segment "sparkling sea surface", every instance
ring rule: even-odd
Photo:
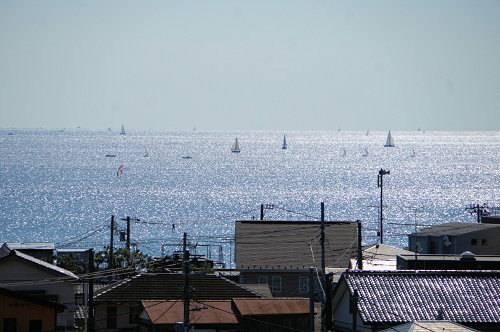
[[[216,260],[223,249],[225,262],[229,260],[229,241],[234,236],[234,220],[259,218],[260,204],[274,204],[274,209],[265,210],[265,219],[312,220],[320,218],[320,202],[325,202],[326,220],[364,220],[364,244],[377,243],[380,189],[376,186],[379,168],[390,170],[390,175],[384,176],[384,243],[401,247],[407,246],[407,234],[422,226],[454,221],[475,222],[476,218],[464,209],[473,203],[500,207],[500,132],[454,132],[392,131],[396,147],[384,148],[387,132],[343,131],[318,132],[310,131],[278,132],[260,131],[238,132],[213,132],[195,131],[175,132],[127,131],[127,135],[119,135],[117,131],[18,129],[0,129],[0,242],[55,242],[61,247],[102,249],[109,242],[109,221],[111,215],[141,219],[131,225],[132,241],[141,250],[158,257],[163,243],[166,252],[180,248],[183,233],[187,231],[191,244],[199,244],[199,253],[210,253]],[[241,153],[231,153],[230,148],[236,136],[239,140]],[[288,149],[281,149],[284,133],[287,137]],[[118,221],[119,230],[125,230],[125,222]],[[122,164],[124,173],[117,175],[117,170]]]

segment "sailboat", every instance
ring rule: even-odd
[[[143,156],[145,157],[149,157],[149,154],[147,149],[145,149],[145,152]]]
[[[369,134],[369,130],[368,128],[365,135],[368,136]]]
[[[286,135],[284,135],[283,140],[282,150],[283,149],[287,149]]]
[[[415,157],[416,155],[415,151],[413,148],[412,151],[411,157]]]
[[[240,151],[239,143],[237,138],[236,138],[231,148],[231,152],[235,153],[239,153]]]
[[[363,155],[361,156],[366,157],[370,154],[369,153],[367,147],[365,147],[365,151]]]
[[[123,124],[122,124],[121,128],[120,135],[125,135],[125,130]]]
[[[389,131],[388,134],[385,145],[383,146],[386,147],[395,147],[394,141],[391,134],[391,131]]]
[[[345,148],[343,148],[343,151],[342,156],[345,157],[347,156],[347,153]]]

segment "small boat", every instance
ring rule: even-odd
[[[413,148],[412,151],[411,157],[415,157],[416,155],[415,151]]]
[[[231,152],[235,153],[239,153],[240,151],[239,143],[237,138],[236,138],[231,148]]]
[[[345,148],[343,148],[342,156],[345,157],[347,156],[347,153]]]
[[[120,135],[125,135],[125,130],[123,124],[122,124],[121,128]]]
[[[365,135],[368,136],[369,134],[369,130],[368,128]]]
[[[105,157],[116,157],[116,155],[114,154],[106,154]]]
[[[192,157],[190,156],[183,156],[182,159],[192,159]]]
[[[283,140],[282,150],[283,149],[287,149],[286,135],[284,135]]]
[[[142,156],[147,157],[149,157],[149,154],[146,148],[144,155]]]
[[[383,146],[386,147],[395,147],[394,141],[391,134],[391,131],[389,131],[388,134],[385,145]]]
[[[363,157],[367,157],[369,154],[368,150],[365,146],[365,151],[363,155],[362,154]]]

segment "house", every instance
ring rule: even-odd
[[[425,255],[405,254],[397,256],[397,270],[404,270],[415,269],[422,270],[500,270],[500,255],[475,255],[470,252],[465,252],[460,255]]]
[[[173,273],[148,273],[135,276],[115,283],[100,289],[94,297],[96,328],[101,331],[135,330],[137,324],[136,319],[140,309],[142,300],[155,300],[159,301],[170,300],[178,301],[183,298],[184,282],[184,275]],[[229,300],[235,298],[257,298],[261,295],[222,277],[211,274],[192,274],[188,277],[192,298],[198,300]]]
[[[500,292],[500,271],[348,271],[343,274],[334,292],[332,303],[334,319],[333,326],[336,331],[351,331],[354,324],[358,331],[378,331],[405,323],[424,320],[449,320],[481,331],[498,330],[500,323],[500,302],[497,297]]]
[[[321,221],[281,221],[259,220],[247,220],[243,221],[236,221],[235,230],[235,267],[240,273],[240,284],[268,284],[274,297],[295,297],[308,296],[308,280],[310,267],[321,268],[321,252],[319,238]],[[325,221],[325,260],[327,268],[348,268],[350,259],[356,251],[357,241],[356,222],[342,221]]]
[[[450,321],[438,320],[440,321],[435,320],[433,321],[418,321],[404,324],[382,330],[381,332],[394,332],[392,331],[401,332],[425,332],[432,331],[465,332],[478,332],[478,330],[472,329],[456,323]]]
[[[195,330],[212,331],[274,331],[307,330],[309,323],[309,299],[299,298],[262,299],[256,298],[239,298],[230,300],[217,300],[195,301],[190,302],[190,311],[189,316],[190,324]],[[138,331],[174,331],[176,325],[184,321],[184,302],[171,300],[169,301],[142,301],[141,311]]]
[[[479,255],[500,255],[500,248],[498,241],[500,234],[500,224],[476,223],[451,222],[426,228],[414,233],[408,234],[409,246],[409,250],[421,254],[460,254],[466,251],[469,251]]]
[[[0,288],[0,331],[56,331],[57,315],[65,310],[65,306],[58,303],[42,299],[38,297],[32,296],[19,292],[15,292],[4,288]]]
[[[363,260],[362,263],[362,270],[396,270],[396,263],[398,255],[409,255],[414,254],[410,251],[406,250],[384,244],[376,244],[363,248],[362,253]],[[351,259],[350,265],[350,269],[361,269],[358,265],[357,259]]]
[[[58,329],[72,330],[74,327],[75,298],[74,285],[79,279],[76,275],[69,271],[23,253],[16,250],[11,250],[5,245],[0,248],[0,287],[38,297],[45,300],[56,302],[65,306],[65,310],[57,315],[57,325]]]
[[[16,250],[23,253],[39,259],[50,259],[53,257],[55,248],[56,248],[55,243],[27,243],[21,242],[19,243],[4,243],[8,249],[12,250]]]

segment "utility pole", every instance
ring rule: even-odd
[[[360,270],[364,269],[363,268],[362,246],[362,225],[360,220],[357,220],[357,268]]]
[[[357,332],[357,316],[358,314],[357,309],[358,295],[358,291],[354,289],[354,293],[351,299],[351,312],[353,316],[352,317],[352,330],[353,332]]]
[[[326,269],[325,254],[325,215],[324,202],[321,202],[321,231],[320,235],[321,257],[321,282],[323,286],[322,289],[326,289],[325,274]],[[326,321],[325,306],[326,300],[325,295],[322,298],[322,305],[321,326],[321,330],[325,332],[326,324],[325,319]]]
[[[378,186],[380,189],[380,243],[383,244],[383,176],[386,175],[390,175],[390,170],[383,170],[382,167],[379,171],[378,176]]]
[[[89,248],[88,253],[88,271],[89,275],[88,292],[88,321],[87,332],[95,332],[95,325],[94,304],[93,300],[94,292],[94,282],[93,278],[94,266],[94,250]]]
[[[332,322],[333,324],[332,317],[332,285],[333,273],[330,273],[325,276],[325,289],[326,295],[325,312],[326,310],[325,317],[326,323],[325,325],[326,331],[332,331]]]
[[[472,205],[464,210],[466,210],[470,211],[468,212],[472,214],[476,213],[477,215],[477,222],[480,223],[481,223],[481,217],[484,215],[486,215],[486,213],[488,206],[485,204],[484,203],[481,207],[479,204],[474,205],[476,206]]]
[[[114,266],[113,261],[114,263],[113,253],[114,227],[114,215],[111,215],[110,235],[110,242],[108,260],[108,269],[113,269]]]
[[[313,267],[310,267],[309,270],[309,330],[310,332],[314,332],[314,280]]]
[[[183,240],[183,262],[184,286],[184,292],[183,290],[184,297],[184,318],[183,323],[184,321],[184,331],[187,332],[189,331],[189,325],[190,321],[189,314],[190,299],[189,282],[189,253],[187,250],[187,235],[188,234],[184,233]]]
[[[264,220],[264,204],[261,204],[260,209],[260,220]]]
[[[125,217],[127,218],[121,218],[122,221],[126,221],[127,223],[127,228],[126,243],[126,247],[128,254],[127,263],[127,267],[130,265],[131,261],[131,256],[130,243],[131,233],[130,224],[131,220],[136,221],[140,221],[140,219],[136,218],[135,219],[131,219],[130,216]]]

